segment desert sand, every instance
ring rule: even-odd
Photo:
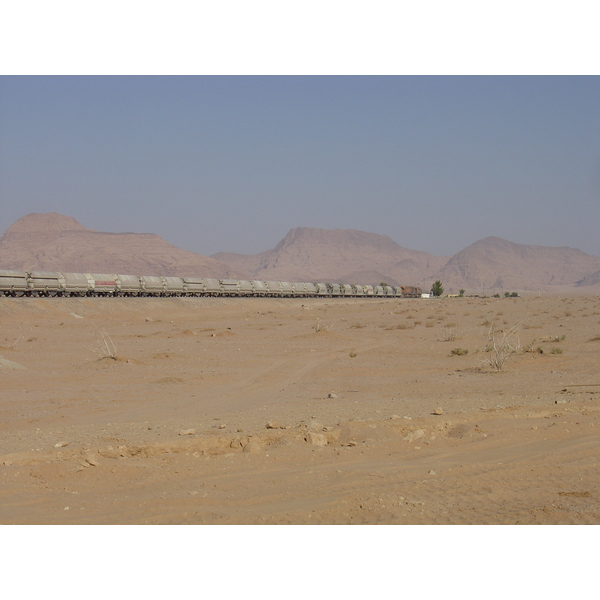
[[[0,524],[600,524],[600,299],[596,296],[533,296],[517,298],[369,299],[0,298]],[[518,348],[497,371],[490,366],[489,334],[493,326],[499,341],[504,331]]]

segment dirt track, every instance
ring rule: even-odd
[[[384,523],[600,523],[600,480],[598,468],[600,408],[600,302],[597,296],[504,299],[382,300],[161,299],[0,299],[0,408],[0,523]],[[491,325],[502,331],[518,325],[520,348],[497,373],[489,367],[488,336]],[[116,358],[101,358],[104,330],[116,348]]]

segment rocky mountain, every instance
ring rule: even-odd
[[[12,225],[0,239],[0,269],[137,274],[294,281],[321,281],[376,284],[382,281],[398,285],[418,285],[428,291],[433,281],[440,279],[447,293],[456,293],[462,288],[469,293],[489,295],[506,291],[581,291],[586,293],[600,289],[600,258],[572,248],[538,246],[517,244],[497,237],[489,237],[478,241],[451,257],[441,257],[402,247],[387,236],[354,230],[303,228],[292,229],[273,249],[254,255],[219,253],[207,258],[175,247],[155,234],[121,233],[105,233],[86,228],[70,217],[55,213],[27,215]]]
[[[518,244],[496,237],[489,237],[478,241],[456,254],[438,271],[425,279],[428,284],[438,279],[457,290],[463,288],[471,292],[485,293],[489,294],[491,290],[547,290],[553,287],[581,285],[588,277],[591,285],[593,274],[600,268],[600,258],[585,253],[580,250],[566,247],[550,247]]]
[[[585,277],[581,280],[576,283],[580,287],[591,286],[596,285],[600,285],[600,270]]]
[[[426,275],[438,271],[447,261],[449,257],[439,257],[423,252],[403,248],[387,236],[359,231],[337,229],[331,230],[303,227],[293,229],[271,250],[252,256],[228,253],[216,253],[213,258],[226,263],[239,270],[243,270],[251,274],[253,278],[265,280],[354,282],[367,283],[378,283],[382,280],[392,284],[418,285]]]
[[[55,213],[40,214],[32,213],[20,219],[6,230],[0,241],[0,269],[133,274],[146,275],[214,277],[221,278],[240,278],[246,275],[212,258],[202,256],[173,246],[155,234],[123,233],[109,233],[96,231],[83,226],[73,218]]]

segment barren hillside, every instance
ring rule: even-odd
[[[429,278],[430,282],[437,279],[447,282],[447,287],[461,288],[482,293],[488,293],[492,290],[547,290],[553,287],[576,286],[579,281],[590,276],[600,268],[600,258],[585,253],[580,250],[566,247],[550,247],[518,244],[496,237],[488,237],[475,243],[453,256],[443,268]]]
[[[212,258],[202,256],[173,246],[155,234],[125,233],[112,233],[100,232],[84,227],[73,218],[55,213],[40,214],[32,213],[20,219],[9,228],[0,239],[0,268],[22,270],[40,270],[70,272],[100,272],[173,276],[239,277],[243,274]]]
[[[411,285],[420,283],[425,276],[438,270],[447,261],[447,257],[437,257],[424,252],[403,248],[387,236],[359,231],[338,229],[331,230],[304,227],[292,229],[273,249],[254,256],[226,253],[214,254],[213,258],[225,262],[235,268],[248,271],[256,278],[268,280],[349,281],[358,281],[357,277],[368,277],[360,283],[378,283],[382,280],[392,283]]]

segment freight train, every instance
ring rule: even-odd
[[[353,284],[293,282],[221,279],[184,277],[149,276],[110,274],[45,272],[39,271],[23,271],[0,270],[0,295],[18,297],[27,296],[31,297],[80,296],[192,297],[208,296],[233,297],[247,296],[254,297],[389,297],[416,298],[421,296],[421,288],[410,286],[373,285]]]

